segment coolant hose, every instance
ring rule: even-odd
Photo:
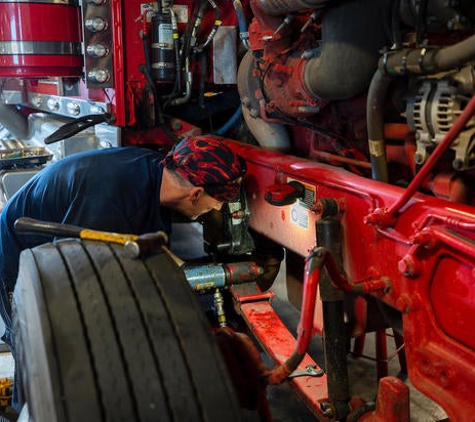
[[[374,75],[369,88],[367,100],[367,108],[366,112],[367,118],[367,126],[370,158],[372,167],[372,176],[374,180],[378,180],[386,183],[389,181],[384,134],[384,123],[382,110],[384,110],[384,104],[388,88],[392,78],[377,71]]]
[[[428,75],[460,67],[475,58],[475,35],[473,35],[460,42],[450,46],[441,48],[434,48],[426,47],[414,49],[407,49],[394,52],[388,52],[383,55],[379,62],[379,69],[384,73],[397,76],[405,76],[409,74],[424,74]]]

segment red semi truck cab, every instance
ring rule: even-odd
[[[474,112],[475,7],[471,1],[307,0],[165,0],[147,3],[135,0],[27,1],[0,1],[0,183],[2,206],[28,179],[50,163],[81,151],[126,146],[168,149],[184,137],[200,134],[223,139],[246,160],[248,169],[240,201],[228,205],[220,215],[205,219],[202,234],[206,252],[214,263],[247,260],[263,268],[258,277],[250,277],[249,283],[228,283],[218,287],[214,311],[240,322],[221,327],[210,324],[206,342],[219,344],[226,364],[218,369],[220,381],[238,391],[238,407],[248,409],[250,404],[241,398],[245,388],[234,372],[248,365],[264,387],[254,391],[260,420],[266,419],[264,386],[288,381],[319,420],[410,420],[407,384],[388,373],[387,335],[394,337],[402,369],[414,387],[440,406],[451,421],[472,421],[475,408],[475,336],[470,324],[475,314],[474,272],[475,258]],[[348,353],[361,358],[366,335],[374,334],[376,342],[375,362],[379,387],[376,402],[359,400],[357,381],[348,378]],[[285,279],[285,298],[301,315],[295,337],[281,321],[272,305],[272,287],[280,267]],[[35,402],[54,402],[62,380],[50,385],[51,394],[38,399],[25,395],[31,412],[41,422]],[[65,365],[58,349],[49,349],[50,336],[44,335],[45,365]],[[307,353],[311,337],[322,337],[324,361]],[[168,258],[154,258],[176,278],[191,278],[191,272],[174,269]],[[133,263],[130,270],[149,283],[162,283],[154,275],[144,276],[148,264]],[[229,282],[234,266],[204,268],[205,279],[217,270]],[[265,369],[254,353],[258,342],[275,366]],[[54,253],[47,248],[31,252],[28,265]],[[290,376],[295,371],[307,371],[310,366],[319,376]],[[208,284],[199,291],[214,295]],[[122,269],[128,261],[119,260]]]

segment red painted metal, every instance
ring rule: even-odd
[[[112,36],[114,47],[113,63],[114,69],[115,90],[110,90],[110,100],[116,120],[116,126],[125,126],[130,123],[127,120],[127,109],[130,113],[130,108],[127,108],[127,98],[125,86],[126,76],[124,70],[125,64],[124,53],[125,55],[124,36],[124,25],[123,18],[124,12],[121,0],[111,0],[112,16],[112,25],[113,27]],[[137,53],[133,52],[132,56],[135,57]]]
[[[408,387],[400,380],[394,377],[386,377],[380,381],[375,411],[370,412],[365,414],[357,420],[363,422],[410,422],[409,391]]]
[[[250,227],[303,257],[319,245],[315,225],[322,216],[320,199],[332,198],[341,205],[340,219],[343,232],[343,276],[329,260],[326,267],[334,284],[346,292],[369,295],[402,312],[402,336],[397,335],[398,349],[405,345],[408,372],[412,384],[443,407],[452,421],[470,422],[475,412],[475,333],[470,324],[475,312],[474,276],[475,272],[475,213],[472,206],[459,204],[468,201],[472,187],[448,174],[440,174],[428,181],[428,173],[475,111],[475,97],[471,100],[424,167],[406,190],[361,177],[372,167],[366,158],[367,138],[365,119],[366,94],[341,102],[330,102],[310,95],[303,81],[304,58],[297,53],[313,49],[321,37],[319,25],[314,22],[310,30],[293,38],[290,27],[278,30],[284,17],[267,15],[259,0],[251,0],[254,18],[249,28],[251,50],[263,51],[253,75],[263,77],[255,93],[263,121],[298,124],[302,116],[310,126],[288,125],[295,153],[351,168],[352,172],[310,160],[268,151],[228,140],[229,145],[247,160],[246,188],[251,216]],[[141,117],[153,110],[148,82],[140,70],[145,58],[141,34],[150,30],[142,7],[152,4],[135,1],[111,0],[114,87],[109,89],[86,89],[82,81],[78,98],[107,103],[114,115],[124,144],[143,145],[161,142],[170,146],[164,128],[141,126]],[[277,316],[271,305],[272,293],[233,291],[243,316],[259,341],[278,367],[283,367],[293,352],[304,353],[317,327],[323,327],[317,289],[319,269],[304,284],[304,295],[299,340],[295,339]],[[80,7],[72,3],[15,1],[0,3],[0,42],[81,43]],[[0,54],[0,78],[18,77],[23,92],[62,96],[60,84],[51,84],[53,78],[61,76],[83,77],[83,54],[43,54],[18,50],[13,54]],[[407,388],[397,380],[387,376],[386,332],[377,331],[376,359],[381,380],[377,408],[360,420],[408,421]],[[411,177],[415,174],[414,156],[416,147],[414,134],[406,124],[385,122],[385,138],[396,142],[386,147],[389,161],[407,166]],[[320,420],[327,420],[319,407],[328,394],[325,377],[295,377],[289,382]],[[354,303],[355,310],[351,327],[357,337],[355,352],[362,352],[362,342],[370,319],[364,300],[359,296]],[[280,200],[286,200],[287,186],[293,180],[305,186],[305,203],[298,201],[290,205],[273,206],[264,199],[269,189]],[[177,119],[170,119],[169,126],[180,138],[199,133],[199,128]],[[182,11],[181,31],[192,16],[193,2],[178,0],[173,3]],[[235,26],[237,22],[233,8],[220,6],[224,26]],[[205,15],[203,33],[208,33],[214,18],[212,12]],[[164,96],[171,90],[171,85],[157,83],[159,95]],[[422,186],[432,188],[436,198],[417,193]],[[308,19],[308,12],[295,15],[298,28]],[[315,362],[305,355],[297,370]],[[211,71],[205,77],[206,88],[213,89]],[[201,64],[195,63],[193,69],[199,77]],[[318,133],[317,126],[327,131]],[[341,121],[349,122],[342,128]]]
[[[81,34],[80,9],[76,6],[52,3],[18,2],[0,2],[0,42],[4,47],[0,56],[0,77],[13,77],[17,76],[26,77],[67,76],[78,76],[82,75],[83,59],[80,45],[82,38]],[[70,47],[76,50],[61,52],[61,43],[67,43],[66,49]],[[34,47],[28,43],[36,43]],[[57,52],[52,54],[52,50]]]
[[[391,289],[370,293],[380,300],[403,312],[403,331],[409,377],[413,385],[442,406],[452,420],[471,422],[475,409],[472,392],[475,388],[475,340],[471,331],[466,325],[475,311],[475,297],[471,294],[473,283],[475,229],[475,217],[472,207],[416,193],[401,209],[392,228],[381,228],[366,224],[365,217],[376,209],[387,208],[400,201],[404,194],[403,189],[360,177],[340,169],[304,159],[261,150],[251,146],[229,141],[229,145],[248,161],[248,176],[246,180],[252,228],[304,256],[316,245],[315,223],[318,217],[314,211],[315,206],[292,205],[274,208],[264,200],[264,192],[268,186],[293,180],[303,183],[315,199],[332,198],[345,203],[345,211],[341,219],[344,235],[344,269],[349,282],[363,280],[375,274],[390,281]],[[303,213],[297,220],[293,218],[293,211]],[[264,335],[260,335],[270,340],[273,334]],[[446,304],[446,299],[450,300],[450,310]]]
[[[465,126],[475,113],[475,96],[473,96],[461,114],[450,128],[444,138],[432,153],[423,167],[397,201],[391,205],[390,209],[378,209],[371,213],[365,220],[370,223],[385,226],[390,226],[395,223],[394,218],[397,213],[411,198],[417,191],[433,169],[435,165],[440,159],[444,153],[454,141]]]
[[[304,272],[304,287],[300,323],[298,327],[298,342],[296,348],[297,353],[302,354],[307,352],[311,337],[316,333],[313,326],[317,293],[317,289],[321,274],[321,267],[311,268],[311,260],[307,259]]]
[[[260,115],[265,120],[274,121],[272,117],[268,116],[277,110],[293,117],[302,117],[312,115],[328,102],[325,100],[316,98],[310,94],[304,83],[304,70],[307,60],[303,57],[281,54],[290,48],[292,42],[285,29],[281,32],[275,32],[283,21],[278,17],[268,16],[262,9],[258,1],[254,0],[250,2],[255,17],[249,27],[252,50],[263,50],[263,55],[259,59],[260,67],[255,69],[254,76],[262,77],[262,87],[256,95],[261,104]],[[308,38],[306,45],[310,48],[313,40]],[[265,98],[273,98],[267,103]]]
[[[278,316],[268,300],[244,303],[240,305],[241,314],[247,322],[249,326],[253,327],[253,333],[263,348],[276,364],[283,365],[288,357],[291,355],[295,348],[296,340],[283,323]],[[303,376],[301,377],[292,378],[288,381],[290,385],[314,413],[318,419],[324,421],[328,419],[324,417],[319,404],[327,399],[326,376],[320,377]],[[304,357],[297,370],[304,370],[307,365],[316,365],[316,370],[320,369],[307,353]]]

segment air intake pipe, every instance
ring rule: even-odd
[[[382,1],[372,0],[357,0],[355,1],[339,3],[336,7],[328,7],[324,13],[322,23],[322,47],[320,55],[309,60],[304,71],[304,82],[309,92],[315,96],[329,100],[337,100],[348,99],[365,91],[368,87],[378,63],[381,49],[389,43],[385,22],[389,21],[389,5],[387,0]]]
[[[251,6],[255,12],[256,7],[266,14],[274,16],[281,16],[291,12],[315,8],[326,4],[331,2],[331,0],[251,0]]]

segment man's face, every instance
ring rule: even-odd
[[[193,220],[195,220],[200,216],[214,209],[215,210],[220,211],[223,205],[223,202],[219,201],[204,192],[199,198],[192,202],[191,201],[189,208],[183,213]]]

